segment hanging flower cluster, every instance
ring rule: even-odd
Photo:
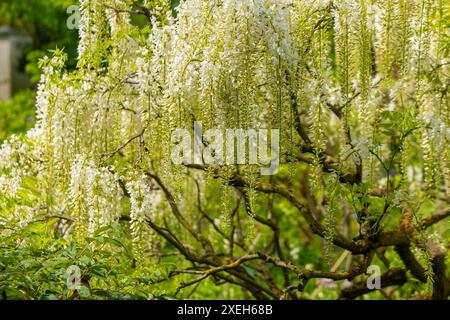
[[[150,247],[152,243],[151,238],[151,233],[147,221],[148,220],[159,222],[161,216],[160,212],[158,212],[161,201],[161,194],[156,190],[151,190],[148,183],[148,178],[145,175],[130,179],[126,186],[130,196],[131,209],[130,212],[130,221],[131,233],[133,237],[134,250],[136,254],[136,256],[142,259],[144,257],[145,249]]]

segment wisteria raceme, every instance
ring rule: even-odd
[[[142,258],[146,247],[150,247],[153,243],[149,241],[151,232],[147,222],[149,219],[155,222],[159,222],[160,215],[158,211],[160,206],[161,198],[159,191],[155,190],[151,191],[147,182],[148,178],[144,175],[130,180],[126,185],[128,191],[130,195],[130,202],[131,206],[130,213],[130,221],[131,233],[133,237],[133,248],[138,258]]]
[[[84,169],[86,160],[81,156],[77,156],[71,166],[71,176],[69,192],[70,205],[72,216],[74,220],[73,229],[73,233],[76,239],[81,241],[86,235],[87,237],[88,221],[86,198],[87,196],[85,191],[86,173]]]

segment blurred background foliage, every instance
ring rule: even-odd
[[[19,92],[10,100],[4,101],[0,100],[0,141],[7,139],[12,134],[22,134],[34,125],[35,91],[31,89],[26,89]]]

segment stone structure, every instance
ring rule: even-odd
[[[21,66],[21,61],[23,61],[23,48],[32,41],[31,38],[21,32],[9,27],[0,27],[0,99],[10,99],[14,93],[28,85],[28,78]]]

